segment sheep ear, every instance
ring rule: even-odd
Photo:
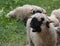
[[[49,29],[49,24],[54,22],[48,18],[48,22],[47,20],[46,25]]]

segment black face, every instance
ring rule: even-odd
[[[41,32],[41,25],[43,24],[44,18],[41,18],[41,21],[39,21],[35,18],[32,19],[30,25],[32,29],[33,27],[33,32]]]

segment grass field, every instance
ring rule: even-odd
[[[47,14],[50,15],[51,11],[55,9],[60,8],[60,0],[0,0],[0,46],[25,46],[27,44],[26,31],[26,27],[25,27],[23,22],[21,21],[17,22],[17,20],[15,19],[8,19],[5,17],[8,12],[19,6],[21,6],[25,4],[29,4],[36,5],[42,7],[47,10]]]

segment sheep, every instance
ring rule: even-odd
[[[58,18],[59,24],[58,23],[59,26],[57,26],[57,45],[60,46],[60,13],[60,9],[56,9],[52,11],[52,13],[55,17],[57,20]]]
[[[6,17],[9,18],[14,18],[12,17],[19,19],[17,20],[22,20],[27,21],[27,20],[31,15],[37,13],[35,12],[39,12],[45,14],[46,14],[46,10],[40,7],[34,5],[30,5],[26,4],[27,5],[24,5],[20,7],[18,7],[8,13]]]
[[[59,21],[60,23],[60,9],[57,9],[53,10],[51,14],[55,14],[54,15]]]
[[[51,20],[49,21],[53,21],[52,22],[55,27],[59,26],[59,21],[55,16],[54,14],[50,14],[52,15],[47,17]]]
[[[51,23],[50,24],[50,20],[47,18],[46,14],[41,13],[37,13],[33,15],[27,20],[26,28],[27,30],[27,35],[29,43],[27,46],[56,46],[57,40],[57,36],[54,25]]]
[[[60,46],[60,9],[57,9],[53,10],[50,17],[49,18],[53,23],[56,28],[57,36],[57,46]]]

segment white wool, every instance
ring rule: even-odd
[[[59,26],[59,21],[55,16],[54,14],[50,14],[52,15],[48,17],[52,22],[55,26]]]
[[[14,17],[21,20],[27,19],[32,15],[33,11],[37,11],[38,10],[43,11],[41,12],[45,14],[46,12],[46,10],[40,7],[33,5],[23,5],[23,6],[15,8],[14,10],[10,11],[7,15],[8,18]]]
[[[57,38],[57,37],[56,33],[55,28],[52,23],[49,24],[49,28],[46,27],[46,21],[48,21],[48,19],[45,14],[36,13],[36,14],[31,16],[28,20],[27,23],[27,28],[26,26],[27,30],[27,33],[29,41],[29,45],[30,46],[33,44],[35,45],[33,46],[56,46]],[[30,27],[30,23],[32,19],[33,17],[34,19],[34,17],[41,21],[42,16],[44,18],[44,22],[41,26],[42,30],[41,32],[32,32],[33,29]],[[30,42],[32,40],[33,43]]]
[[[56,9],[52,11],[52,13],[59,21],[60,23],[60,9]]]
[[[40,7],[34,5],[30,5],[26,4],[28,5],[24,5],[22,6],[28,8],[26,7],[31,8],[33,9],[31,10],[36,10],[34,11],[38,10],[42,11],[42,13],[46,14],[46,10]]]
[[[60,46],[60,9],[57,9],[53,10],[51,14],[54,14],[50,16],[54,16],[59,22],[59,25],[56,20],[54,20],[55,22],[56,24],[57,22],[56,26],[58,24],[56,31],[57,29],[57,45]]]

